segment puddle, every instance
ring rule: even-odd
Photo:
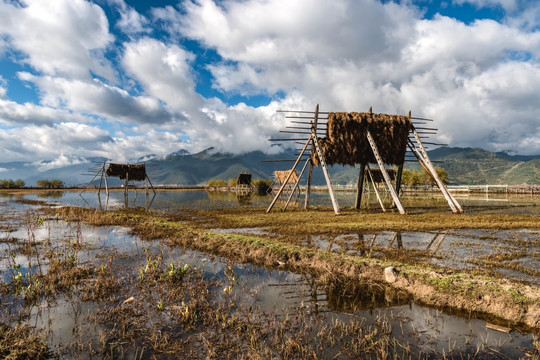
[[[20,264],[22,273],[40,265],[45,272],[49,263],[43,255],[18,253],[13,259],[10,254],[30,239],[38,251],[45,248],[68,255],[74,251],[78,262],[98,268],[106,264],[116,270],[118,277],[135,278],[148,262],[161,256],[163,264],[178,264],[200,269],[206,279],[214,279],[218,284],[211,289],[217,299],[227,302],[227,295],[222,290],[232,272],[236,278],[231,297],[239,307],[252,307],[257,309],[257,314],[272,314],[279,319],[286,318],[291,313],[303,314],[313,336],[338,320],[346,324],[360,320],[365,326],[387,324],[392,339],[411,348],[411,354],[433,358],[443,353],[466,357],[478,353],[488,358],[524,357],[525,351],[531,350],[536,336],[515,331],[507,334],[487,329],[485,321],[445,313],[439,310],[418,305],[404,294],[377,284],[360,284],[354,289],[337,286],[327,289],[310,276],[275,270],[269,270],[248,264],[232,264],[225,259],[182,248],[170,248],[159,241],[143,241],[129,233],[128,229],[117,227],[96,227],[47,219],[36,226],[22,225],[10,232],[3,232],[0,237],[0,273],[4,282],[11,282],[13,275],[12,264]],[[516,242],[529,242],[534,245],[525,257],[511,260],[525,267],[537,267],[539,260],[538,232],[520,230],[506,232],[460,231],[413,233],[382,232],[374,234],[344,234],[337,237],[312,236],[305,239],[305,245],[336,252],[361,255],[373,248],[373,256],[384,256],[388,250],[408,251],[430,259],[443,266],[462,267],[477,266],[471,259],[501,251],[517,251]],[[35,306],[24,306],[23,302],[11,299],[0,304],[0,318],[13,324],[21,319],[13,315],[22,310],[24,323],[46,332],[49,348],[65,357],[77,357],[78,351],[89,354],[100,346],[100,333],[110,330],[110,324],[96,323],[94,318],[107,307],[120,308],[123,301],[136,293],[137,287],[130,289],[112,304],[81,300],[79,287],[68,294],[59,294],[53,299],[42,298]],[[271,235],[266,230],[255,228],[237,229],[212,229],[217,232],[233,232],[258,235]],[[15,215],[29,209],[28,204],[24,209],[9,202],[4,205]],[[71,244],[79,241],[83,246],[73,251]],[[138,354],[136,350],[124,356],[133,358]],[[325,356],[338,354],[322,352]]]
[[[536,272],[540,271],[540,236],[537,230],[518,229],[520,230],[489,231],[483,230],[448,230],[437,232],[390,232],[386,231],[370,234],[343,234],[338,236],[318,235],[308,235],[301,241],[301,245],[338,253],[362,256],[369,252],[372,256],[391,258],[394,251],[407,255],[413,258],[422,259],[440,267],[460,270],[481,268],[485,267],[491,256],[505,254],[511,257],[511,261],[501,262],[505,264],[516,264],[527,271]],[[526,281],[536,285],[540,285],[540,278],[515,270],[509,272],[504,266],[497,271],[514,279]]]

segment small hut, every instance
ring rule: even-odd
[[[240,173],[237,177],[236,185],[239,186],[251,186],[252,180],[252,175],[249,173]]]

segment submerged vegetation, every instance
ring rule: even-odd
[[[512,329],[516,338],[521,331],[540,333],[540,290],[536,285],[523,281],[511,281],[490,270],[496,264],[528,255],[523,251],[476,256],[480,269],[472,270],[440,267],[425,260],[430,256],[439,257],[427,250],[382,249],[375,244],[375,236],[368,245],[361,240],[380,231],[433,231],[435,235],[450,229],[540,229],[537,216],[527,215],[420,213],[405,215],[343,209],[341,216],[334,216],[329,208],[266,213],[260,208],[186,210],[175,214],[137,209],[107,211],[70,207],[27,210],[22,216],[4,212],[0,219],[6,236],[0,240],[1,257],[8,267],[0,270],[0,357],[14,358],[87,357],[131,359],[152,358],[316,359],[323,358],[353,359],[412,358],[506,358],[485,338],[460,348],[450,342],[440,345],[436,337],[415,326],[420,319],[405,320],[406,315],[376,312],[374,303],[398,306],[416,303],[484,319],[502,328]],[[289,305],[281,309],[260,307],[253,299],[267,296],[259,283],[247,283],[240,262],[296,275],[308,286],[306,297],[294,302],[282,297]],[[66,340],[50,332],[51,319],[41,318],[46,307],[73,312],[78,321]],[[134,236],[114,240],[88,235],[90,229],[102,229],[107,235],[118,231],[117,225],[129,229]],[[537,340],[531,342],[519,355],[524,358],[537,358],[540,354]],[[539,245],[533,237],[513,240],[518,246]],[[513,263],[508,269],[527,270],[532,277],[539,276],[535,270]],[[386,278],[383,270],[390,266],[396,268],[395,279]],[[370,312],[370,319],[357,315],[360,308]],[[348,251],[347,241],[354,244],[354,253]],[[415,338],[425,342],[426,346],[415,344]],[[284,282],[283,287],[291,288],[294,284]],[[321,306],[321,293],[327,306]]]
[[[79,218],[96,225],[128,225],[141,237],[147,239],[166,239],[168,244],[179,245],[243,262],[248,262],[269,267],[279,267],[295,272],[315,274],[323,282],[363,281],[367,280],[377,283],[384,283],[383,269],[391,265],[399,267],[401,274],[392,286],[410,293],[419,301],[427,304],[483,313],[490,313],[515,325],[521,324],[540,329],[540,288],[519,283],[510,283],[506,280],[484,274],[471,274],[460,271],[440,270],[423,262],[419,264],[399,258],[404,263],[396,263],[396,259],[351,256],[298,245],[290,241],[290,234],[350,232],[359,231],[360,227],[379,230],[382,226],[393,229],[411,229],[404,216],[380,214],[348,215],[337,217],[331,216],[326,212],[302,212],[278,213],[262,216],[258,213],[244,213],[239,217],[239,211],[196,211],[191,214],[197,219],[190,224],[188,215],[174,217],[148,214],[136,211],[106,212],[76,208],[65,208],[62,212],[65,216]],[[462,228],[539,228],[535,216],[493,215],[461,216],[449,215],[445,218],[440,214],[418,214],[413,229],[432,229],[434,220],[437,215],[438,228],[456,228],[455,218],[463,218]],[[206,223],[223,227],[265,227],[278,236],[260,236],[213,232],[204,228]],[[285,232],[288,236],[278,237]]]

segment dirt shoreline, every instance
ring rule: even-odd
[[[168,244],[186,247],[238,261],[296,272],[316,275],[323,281],[351,281],[357,284],[375,283],[408,292],[416,301],[430,306],[447,308],[493,318],[492,321],[504,326],[515,327],[523,326],[536,333],[540,332],[540,291],[538,287],[490,276],[459,271],[440,270],[430,266],[410,264],[373,258],[338,254],[287,243],[265,235],[244,235],[214,232],[204,228],[201,223],[213,220],[215,225],[231,224],[235,218],[237,228],[243,225],[259,226],[278,223],[294,219],[295,213],[285,215],[279,214],[267,217],[260,216],[250,210],[240,219],[236,219],[243,211],[237,210],[228,213],[205,211],[206,218],[201,220],[202,212],[180,216],[171,216],[134,210],[126,211],[101,211],[89,209],[67,208],[53,209],[69,219],[80,220],[93,225],[118,225],[130,227],[139,237],[151,239],[164,239]],[[459,222],[463,226],[474,222],[478,227],[499,228],[514,228],[538,225],[537,217],[524,216],[479,215]],[[390,222],[390,228],[403,227],[410,231],[410,223],[397,214],[385,214],[376,225],[364,221],[363,228],[381,229]],[[320,231],[329,231],[325,224],[320,222],[321,216],[330,216],[311,211],[300,225],[304,230],[311,227]],[[389,283],[385,282],[384,269],[388,266],[394,266],[399,272],[396,281]],[[346,217],[331,217],[331,222],[339,228],[352,226]],[[290,231],[292,235],[302,230],[294,226],[280,230]],[[428,222],[433,216],[425,214],[416,218]],[[456,226],[455,218],[450,218],[446,226]],[[498,218],[502,223],[495,223]]]

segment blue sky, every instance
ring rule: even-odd
[[[479,146],[490,150],[526,154],[540,154],[540,5],[538,1],[505,0],[389,1],[363,0],[189,0],[185,1],[65,0],[0,0],[0,149],[4,161],[50,161],[48,167],[87,161],[88,157],[103,156],[124,162],[147,154],[163,155],[183,148],[193,152],[212,146],[224,151],[239,153],[252,150],[275,151],[266,140],[285,126],[285,119],[275,109],[312,109],[318,102],[325,111],[365,111],[372,105],[375,112],[412,114],[435,119],[440,134],[434,139],[455,146]]]

